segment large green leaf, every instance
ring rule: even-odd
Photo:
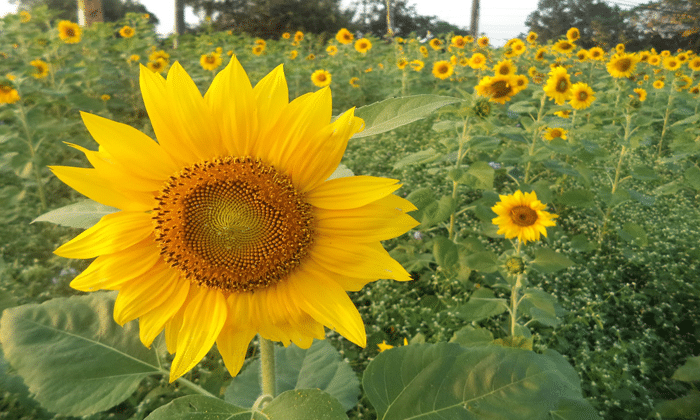
[[[85,200],[62,207],[48,212],[34,219],[32,223],[41,221],[48,222],[64,226],[87,229],[91,227],[95,224],[104,216],[118,211],[118,209],[101,204],[91,200]]]
[[[115,293],[95,293],[90,295],[54,299],[41,304],[25,305],[5,310],[0,321],[0,340],[6,359],[22,378],[37,401],[49,410],[63,415],[84,416],[108,409],[127,399],[136,389],[142,379],[154,373],[168,374],[161,366],[161,355],[156,348],[148,349],[140,343],[137,323],[130,323],[122,328],[112,320]]]
[[[491,346],[466,348],[454,343],[438,343],[405,346],[380,353],[369,365],[363,377],[363,386],[367,396],[377,412],[379,420],[402,420],[409,419],[436,420],[466,420],[485,419],[530,420],[556,418],[572,420],[599,419],[596,411],[582,396],[578,375],[563,356],[551,350],[541,354],[519,349]],[[575,404],[576,410],[565,409]]]
[[[153,411],[146,419],[151,420],[288,420],[347,420],[348,418],[343,408],[338,401],[328,394],[316,389],[286,391],[271,401],[261,411],[238,407],[216,398],[197,395],[192,395],[179,398]]]
[[[564,255],[562,254],[547,248],[541,248],[535,251],[535,258],[532,262],[532,266],[540,272],[549,273],[553,273],[574,265],[574,262]]]
[[[677,369],[673,374],[672,379],[681,381],[688,382],[700,381],[700,356],[695,356],[687,359],[685,364]]]
[[[318,388],[330,394],[341,403],[345,410],[349,410],[356,406],[360,392],[359,381],[352,369],[333,346],[328,341],[323,340],[314,342],[310,348],[305,350],[293,345],[286,348],[279,346],[275,346],[276,391],[280,393],[290,390]],[[245,407],[251,407],[262,392],[260,382],[260,363],[259,359],[248,366],[244,371],[234,378],[225,393],[225,400],[230,403]]]
[[[426,117],[436,110],[444,106],[461,101],[462,100],[458,98],[434,95],[418,95],[405,97],[389,99],[362,107],[356,110],[355,115],[361,118],[365,121],[365,129],[361,132],[356,134],[353,138],[361,138],[386,132]]]
[[[455,315],[467,322],[476,322],[499,315],[507,310],[507,301],[504,299],[496,298],[492,290],[485,288],[481,288],[474,291],[470,297],[469,301],[465,304],[458,307],[454,310]]]

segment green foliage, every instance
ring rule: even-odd
[[[76,228],[86,229],[94,225],[104,216],[119,210],[90,200],[84,200],[79,202],[56,209],[42,215],[33,220],[32,223],[37,222],[48,222],[59,225]]]

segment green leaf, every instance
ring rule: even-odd
[[[25,305],[5,310],[0,321],[0,340],[6,359],[22,378],[36,399],[49,410],[67,416],[84,416],[108,409],[127,399],[136,389],[143,378],[156,373],[168,374],[161,366],[161,357],[156,348],[148,349],[140,343],[137,323],[128,323],[122,328],[112,320],[115,293],[94,293],[89,295],[53,299],[42,304]]]
[[[632,173],[632,177],[639,180],[646,181],[654,180],[658,179],[658,175],[654,169],[648,166],[644,165],[639,165],[634,167]]]
[[[571,240],[571,247],[575,250],[581,252],[589,252],[595,250],[597,246],[593,242],[589,241],[587,235],[583,234],[579,234],[574,236]]]
[[[484,273],[491,273],[497,271],[498,258],[496,254],[491,251],[484,251],[466,255],[460,262],[467,267],[475,271],[478,271]]]
[[[575,264],[574,262],[564,255],[556,252],[547,248],[541,248],[535,251],[535,260],[532,261],[532,266],[539,271],[545,273],[554,273]]]
[[[455,315],[467,322],[476,322],[499,315],[507,310],[506,299],[495,298],[492,290],[484,288],[480,288],[473,292],[469,301],[465,304],[458,307],[454,310]]]
[[[594,409],[583,398],[577,374],[562,355],[550,350],[541,355],[525,350],[495,346],[465,348],[455,343],[438,343],[405,346],[381,353],[369,364],[363,377],[363,386],[367,396],[377,412],[378,420],[403,420],[407,419],[438,420],[468,420],[492,418],[515,420],[526,419],[544,419],[570,401],[576,402],[581,408],[580,412],[564,419],[598,419]]]
[[[676,370],[671,378],[680,381],[689,382],[700,381],[700,356],[695,356],[687,359],[685,364]]]
[[[466,184],[470,186],[474,189],[478,189],[489,190],[493,188],[495,170],[486,162],[479,161],[471,164],[465,173],[471,178],[467,180]]]
[[[487,328],[475,328],[469,325],[468,325],[455,332],[450,341],[450,343],[457,343],[464,347],[475,347],[488,345],[493,343],[494,339],[493,335]]]
[[[421,228],[426,228],[442,222],[449,218],[456,208],[456,202],[451,196],[447,195],[440,198],[440,200],[432,202],[424,209],[420,215],[412,216],[421,222]]]
[[[308,389],[306,390],[294,390],[283,392],[271,401],[260,410],[255,411],[233,405],[219,399],[198,395],[190,395],[178,398],[152,412],[146,419],[151,420],[288,420],[306,420],[310,419],[327,420],[347,420],[348,418],[342,406],[332,396],[318,389]]]
[[[429,163],[435,161],[443,155],[431,147],[429,149],[413,153],[406,156],[394,164],[393,168],[396,170],[402,169],[407,166],[417,164]]]
[[[439,236],[434,239],[433,250],[436,262],[443,268],[449,269],[458,263],[459,246],[451,240],[447,238]]]
[[[641,247],[648,246],[648,237],[644,229],[639,225],[635,223],[631,222],[627,222],[623,225],[623,229],[619,232],[619,236],[624,240],[628,242],[633,243]]]
[[[585,189],[575,189],[564,192],[558,199],[558,202],[569,207],[574,207],[581,208],[590,207],[595,204],[595,198],[594,194],[590,191]]]
[[[336,349],[327,340],[315,341],[309,349],[302,349],[292,344],[287,348],[275,346],[276,389],[278,393],[291,390],[318,388],[328,393],[338,400],[345,410],[349,410],[356,406],[360,392],[358,379],[350,366],[343,359]],[[262,392],[260,384],[260,360],[258,359],[252,363],[240,374],[233,379],[225,392],[224,399],[228,402],[244,407],[252,407],[255,401]]]
[[[48,212],[34,219],[31,223],[38,222],[48,222],[64,226],[87,229],[91,227],[95,224],[104,216],[118,211],[118,209],[101,204],[91,200],[85,200],[62,207]]]
[[[699,120],[700,120],[700,114],[697,114],[678,121],[670,125],[672,126],[669,127],[673,127],[693,123]]]
[[[361,118],[365,121],[365,129],[361,132],[354,135],[353,138],[361,138],[386,132],[410,123],[426,117],[441,107],[462,101],[458,98],[433,95],[417,95],[405,97],[389,99],[362,107],[356,110],[355,115]]]
[[[697,413],[700,412],[700,391],[694,390],[690,390],[688,394],[674,400],[660,402],[656,405],[653,413],[657,413],[664,418],[678,418],[691,419],[696,418]]]
[[[693,166],[689,168],[684,172],[684,177],[685,183],[696,190],[700,190],[700,170],[697,166]]]
[[[529,314],[533,320],[547,326],[555,326],[560,324],[561,320],[557,315],[562,309],[555,298],[551,295],[541,290],[535,289],[526,289],[524,291],[519,310]]]

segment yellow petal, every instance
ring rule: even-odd
[[[170,382],[172,382],[193,368],[207,353],[211,349],[224,325],[227,315],[227,307],[225,298],[220,291],[202,288],[192,298],[185,310],[180,330],[177,336],[177,351],[171,367]]]
[[[122,325],[143,315],[151,311],[161,305],[170,298],[178,290],[174,287],[181,273],[177,270],[172,268],[165,264],[159,264],[143,275],[138,277],[123,285],[116,299],[114,309],[114,319],[118,324]]]
[[[361,207],[386,196],[392,193],[399,188],[402,184],[397,184],[398,180],[368,176],[353,176],[333,179],[325,182],[306,194],[306,201],[313,206],[326,209],[349,209]]]
[[[151,344],[164,328],[165,324],[178,312],[183,305],[189,292],[190,284],[187,280],[180,278],[175,283],[173,287],[175,293],[162,304],[139,318],[139,333],[141,341],[145,346],[150,348]]]
[[[253,90],[257,105],[259,126],[261,131],[266,131],[272,127],[289,101],[289,97],[287,85],[283,70],[283,65],[279,65],[272,71],[257,83]]]
[[[407,281],[411,280],[410,274],[395,260],[388,253],[379,242],[374,242],[365,244],[355,243],[349,243],[345,240],[334,238],[319,236],[315,240],[310,257],[319,264],[328,270],[349,277],[372,279],[392,279],[400,281]]]
[[[392,194],[369,204],[355,209],[335,210],[315,209],[316,232],[320,235],[339,238],[349,238],[357,241],[370,242],[391,239],[401,235],[419,224],[404,212],[414,210],[415,206],[406,200]]]
[[[250,155],[258,135],[258,112],[253,89],[246,73],[235,56],[232,56],[231,60],[224,70],[218,73],[206,94],[205,99],[217,124],[220,126],[223,146],[231,156],[245,156]]]
[[[117,212],[105,216],[96,224],[53,252],[57,255],[68,258],[84,259],[117,252],[132,246],[150,235],[153,229],[150,215],[142,212]]]
[[[82,112],[81,116],[85,125],[92,136],[113,158],[133,173],[141,176],[157,180],[165,180],[174,173],[178,171],[178,167],[162,148],[149,137],[132,127],[109,120],[93,114]]]
[[[309,271],[306,266],[296,268],[289,280],[296,293],[295,299],[300,308],[322,324],[336,331],[352,342],[362,347],[366,347],[366,337],[364,325],[359,313],[345,291],[336,283],[319,271]]]
[[[103,173],[91,168],[82,168],[59,166],[51,166],[50,168],[55,175],[63,182],[80,193],[93,200],[105,205],[128,211],[144,211],[149,210],[153,207],[154,201],[154,195],[151,193],[135,191],[125,188],[123,184],[115,182],[113,178],[104,176]]]
[[[245,360],[246,355],[250,342],[256,334],[254,330],[248,329],[239,330],[227,323],[222,330],[216,342],[218,350],[222,357],[225,365],[227,369],[232,376],[236,376],[239,372]]]
[[[143,274],[154,266],[160,259],[159,251],[152,238],[148,236],[146,239],[127,249],[114,253],[100,256],[92,262],[88,268],[70,282],[70,286],[75,289],[87,292],[102,289],[117,290],[125,283]]]

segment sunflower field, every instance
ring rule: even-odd
[[[175,38],[159,38],[146,15],[129,14],[122,22],[80,27],[41,7],[0,20],[0,419],[447,419],[700,419],[700,112],[700,55],[692,51],[626,51],[624,47],[579,49],[579,30],[573,27],[556,42],[539,43],[535,32],[495,49],[488,40],[459,34],[379,39],[342,30],[328,38],[293,30],[267,40],[209,29]]]

